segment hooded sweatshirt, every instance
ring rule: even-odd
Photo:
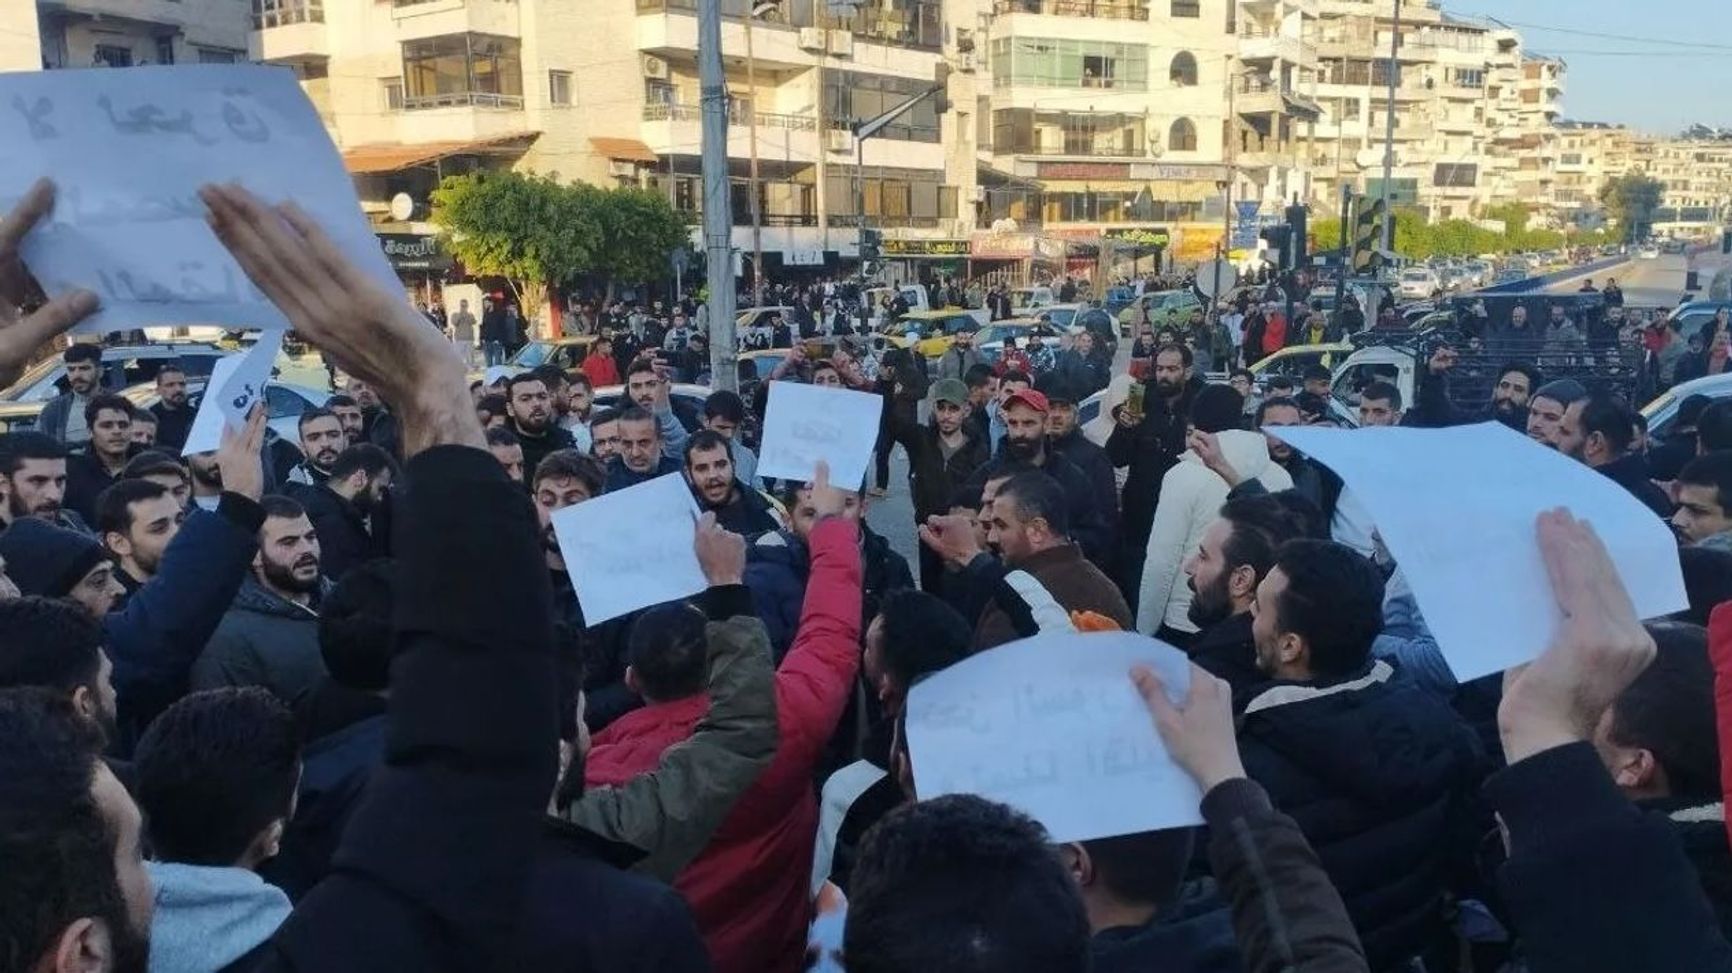
[[[217,973],[258,946],[275,933],[292,909],[286,894],[251,871],[236,867],[218,867],[152,862],[146,864],[155,890],[155,910],[151,928],[149,967],[151,973]]]
[[[1135,630],[1151,635],[1163,625],[1190,633],[1198,629],[1187,617],[1193,594],[1181,570],[1184,560],[1197,549],[1204,531],[1215,519],[1230,490],[1225,480],[1207,468],[1194,452],[1187,450],[1163,477],[1153,523],[1146,549]],[[1255,479],[1270,493],[1293,487],[1291,476],[1270,458],[1263,433],[1229,429],[1216,434],[1222,455],[1244,481]]]

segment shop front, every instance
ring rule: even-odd
[[[881,241],[880,250],[887,263],[887,278],[896,282],[929,282],[940,279],[965,278],[969,275],[970,241],[963,239],[898,239],[886,238]]]
[[[411,300],[429,306],[442,300],[444,285],[463,278],[452,256],[441,247],[436,236],[429,234],[382,232],[375,234],[388,263],[397,274]]]
[[[970,242],[971,276],[1013,286],[1047,282],[1063,274],[1068,251],[1068,242],[1064,239],[1030,233],[985,231],[974,235]]]

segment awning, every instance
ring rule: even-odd
[[[474,140],[429,142],[409,144],[401,143],[384,143],[355,146],[344,151],[342,157],[346,169],[354,175],[391,172],[426,164],[453,155],[492,153],[519,150],[527,146],[511,146],[507,143],[532,140],[540,133],[520,132]]]
[[[608,159],[654,164],[658,161],[658,157],[643,141],[635,139],[607,137],[593,137],[588,140],[596,153]]]

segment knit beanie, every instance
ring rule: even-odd
[[[1566,407],[1579,400],[1587,398],[1588,392],[1582,384],[1574,379],[1564,378],[1546,383],[1532,393],[1531,398],[1547,398]]]
[[[0,534],[0,556],[4,557],[6,574],[16,583],[22,594],[57,598],[67,596],[80,580],[107,557],[106,551],[96,539],[76,531],[56,526],[34,516],[25,516],[17,519]]]
[[[1197,430],[1210,433],[1243,428],[1243,396],[1228,384],[1209,384],[1199,391],[1190,409],[1190,420]]]

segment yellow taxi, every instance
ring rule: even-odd
[[[964,330],[978,330],[984,325],[979,316],[985,312],[956,308],[948,308],[943,310],[909,312],[896,322],[887,322],[878,330],[888,345],[906,349],[910,343],[906,336],[911,330],[922,335],[914,344],[915,349],[923,358],[940,358],[950,347],[957,333]]]
[[[1354,347],[1350,342],[1329,343],[1288,346],[1263,358],[1249,368],[1259,385],[1277,375],[1290,377],[1297,383],[1307,367],[1317,364],[1321,364],[1332,369],[1353,353]]]

